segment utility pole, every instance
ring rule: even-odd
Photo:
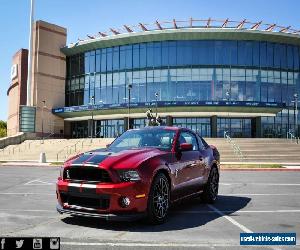
[[[296,92],[293,97],[294,97],[294,100],[291,102],[294,102],[294,112],[295,128],[295,133],[297,144],[299,143],[299,139],[298,126],[298,101],[299,103],[298,99],[298,95]]]
[[[92,144],[93,134],[94,126],[94,122],[93,111],[94,107],[93,105],[95,104],[95,100],[94,96],[91,96],[91,103],[92,107],[91,114],[91,142]]]
[[[42,142],[44,145],[44,108],[46,107],[45,102],[45,100],[43,100],[42,103],[43,103],[42,110],[42,116],[41,114],[42,118],[41,116],[42,121],[42,125],[41,123],[42,129]]]
[[[158,116],[158,99],[159,93],[157,92],[155,92],[156,106],[156,120]]]
[[[228,102],[229,104],[230,100],[230,92],[228,89],[225,94],[226,95],[226,99]],[[229,111],[227,113],[228,118],[227,116],[228,126],[228,134],[230,129],[231,131],[230,127],[230,124]]]
[[[31,106],[32,105],[31,94],[31,79],[32,73],[31,75],[32,67],[32,33],[34,22],[34,4],[35,0],[31,0],[30,19],[30,23],[29,38],[29,42],[28,61],[28,65],[27,84],[27,98],[26,103],[27,101],[27,106]]]

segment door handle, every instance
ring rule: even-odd
[[[203,157],[199,157],[199,160],[202,161],[204,160]]]

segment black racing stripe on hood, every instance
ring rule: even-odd
[[[72,162],[72,164],[82,164],[92,156],[89,154],[84,154],[82,155]]]
[[[97,165],[103,161],[109,156],[107,155],[100,155],[94,154],[96,155],[92,155],[93,156],[89,155],[91,158],[86,161],[85,164],[88,164]]]

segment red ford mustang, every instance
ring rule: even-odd
[[[204,202],[213,203],[217,198],[219,182],[219,152],[214,146],[210,146],[196,133],[188,129],[173,127],[147,127],[142,129],[129,130],[113,141],[107,148],[88,152],[67,160],[61,170],[61,174],[57,182],[57,196],[58,202],[57,209],[58,213],[66,213],[77,216],[101,217],[110,220],[129,220],[147,216],[148,221],[154,224],[164,223],[171,203],[189,196],[199,194]]]

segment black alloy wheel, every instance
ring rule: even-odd
[[[216,167],[212,167],[208,180],[208,181],[203,191],[203,193],[201,193],[201,199],[206,203],[214,203],[217,198],[218,194],[219,182],[219,175],[218,170]]]
[[[160,224],[165,222],[167,217],[169,208],[170,200],[170,190],[168,181],[165,175],[161,173],[159,173],[155,178],[152,184],[150,192],[148,199],[148,221],[152,224]]]

